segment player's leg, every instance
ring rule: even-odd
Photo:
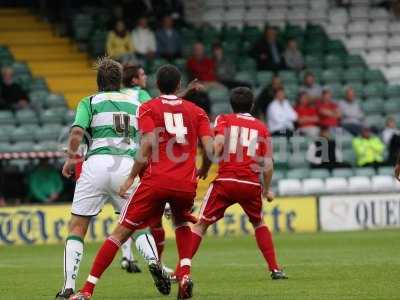
[[[255,238],[258,246],[268,266],[268,268],[271,273],[271,277],[274,279],[283,279],[287,278],[285,274],[281,271],[278,265],[273,241],[271,232],[267,226],[264,222],[262,212],[262,203],[261,188],[250,185],[244,185],[243,184],[241,194],[246,196],[239,203],[249,218],[250,223],[253,225],[255,233]]]
[[[162,255],[164,250],[165,242],[165,231],[162,224],[162,220],[161,219],[159,223],[154,226],[152,226],[151,231],[152,234],[156,243],[157,250],[160,260],[162,259]]]
[[[121,261],[121,268],[125,270],[129,273],[140,273],[141,271],[140,266],[139,268],[138,261],[134,258],[131,248],[132,250],[132,244],[133,240],[132,238],[128,238],[127,240],[121,247],[122,256]]]

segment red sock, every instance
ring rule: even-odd
[[[265,226],[261,226],[255,230],[256,241],[257,241],[258,246],[267,262],[270,271],[274,270],[275,269],[279,269],[276,258],[274,246],[271,233],[267,227]]]
[[[112,262],[121,245],[119,241],[116,240],[111,237],[109,237],[103,244],[98,252],[96,257],[93,263],[91,271],[89,277],[81,291],[89,293],[92,295],[97,281]]]
[[[190,227],[188,226],[182,226],[177,228],[176,228],[175,232],[176,236],[176,242],[178,251],[180,271],[179,272],[178,277],[188,274],[190,274],[191,256],[192,247],[191,238],[192,233]]]
[[[157,250],[159,258],[161,261],[163,250],[164,252],[165,238],[165,230],[162,228],[164,227],[159,227],[155,228],[151,228],[151,232],[153,236],[156,243]]]
[[[192,237],[191,242],[192,240],[192,245],[191,258],[193,258],[195,254],[196,254],[198,250],[202,240],[202,236],[201,236],[196,233],[192,232]]]

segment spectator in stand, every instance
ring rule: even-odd
[[[360,106],[358,101],[356,100],[356,96],[354,91],[352,87],[348,87],[345,94],[345,99],[339,102],[339,108],[341,115],[341,126],[353,135],[358,135],[361,133],[364,114]]]
[[[236,69],[235,64],[227,59],[224,55],[224,51],[222,46],[219,42],[213,45],[213,57],[216,70],[215,71],[218,81],[229,88],[234,88],[240,86],[245,86],[250,87],[251,85],[249,83],[235,80],[234,77],[236,73]]]
[[[38,168],[31,173],[28,180],[30,194],[35,202],[46,203],[57,201],[63,189],[63,182],[59,171],[57,170],[49,164],[48,159],[41,159]]]
[[[148,26],[148,19],[143,16],[138,21],[136,27],[132,31],[131,35],[132,39],[132,44],[135,45],[136,56],[140,59],[150,59],[154,57],[156,50],[156,41],[154,33]]]
[[[29,107],[29,99],[27,95],[20,85],[14,82],[13,73],[13,69],[9,67],[5,67],[1,69],[2,78],[2,82],[0,86],[0,109],[23,109]]]
[[[204,45],[200,42],[196,42],[193,46],[193,52],[192,56],[188,59],[187,64],[187,69],[191,79],[197,79],[203,83],[206,87],[215,84],[217,80],[217,77],[215,71],[215,64],[214,60],[210,58],[205,56],[205,52]]]
[[[386,121],[386,124],[384,129],[382,133],[382,139],[388,150],[388,158],[387,160],[390,165],[394,165],[396,163],[398,155],[400,152],[400,129],[397,127],[395,119],[392,117],[388,117]]]
[[[134,47],[131,38],[126,29],[124,22],[120,20],[115,23],[114,30],[110,31],[107,36],[106,47],[107,55],[114,59],[118,60],[123,63],[137,63],[136,58],[134,54]]]
[[[285,66],[283,55],[283,49],[279,44],[277,40],[277,32],[275,28],[271,27],[267,27],[264,32],[263,36],[254,46],[251,52],[253,57],[257,60],[257,66],[258,70],[272,70],[274,71],[283,69]]]
[[[274,75],[272,79],[270,84],[266,85],[258,96],[256,100],[255,110],[255,115],[259,116],[261,118],[259,119],[264,119],[267,108],[274,98],[277,89],[283,88],[282,82],[279,76],[278,75]]]
[[[307,92],[307,93],[310,97],[313,100],[320,100],[320,99],[322,95],[322,90],[321,86],[316,83],[314,74],[310,72],[306,72],[304,76],[303,86],[301,86],[300,90],[303,91]]]
[[[332,137],[329,128],[322,127],[319,134],[319,138],[314,143],[310,144],[307,153],[307,160],[309,161],[312,168],[326,168],[330,170],[337,168],[351,167],[350,163],[346,162],[343,162],[343,155],[341,149],[337,147],[336,142]]]
[[[361,132],[361,136],[354,138],[352,142],[354,152],[356,156],[357,164],[360,167],[365,167],[369,166],[378,167],[383,165],[385,145],[383,143],[380,138],[371,134],[370,128],[364,127]]]
[[[321,100],[316,102],[316,105],[319,117],[319,123],[321,127],[325,127],[330,129],[335,134],[337,129],[339,125],[339,120],[341,116],[338,106],[332,99],[332,93],[329,88],[324,88],[322,94]]]
[[[319,118],[317,109],[313,101],[312,102],[306,92],[299,92],[297,100],[297,104],[295,110],[298,116],[297,122],[298,126],[298,130],[300,134],[312,137],[318,136],[320,130],[318,126],[319,122]]]
[[[293,39],[289,39],[287,43],[287,47],[284,53],[284,57],[286,65],[289,69],[292,69],[298,71],[302,70],[304,67],[304,61],[302,53],[299,51],[297,42],[296,40],[292,38]]]
[[[283,136],[292,137],[294,130],[294,122],[296,122],[298,117],[296,111],[292,107],[288,100],[286,99],[284,89],[282,88],[278,88],[275,93],[274,99],[268,107],[267,114],[267,120],[270,132],[274,136]]]
[[[157,47],[157,51],[158,55],[168,60],[171,60],[181,56],[181,38],[179,33],[175,30],[173,18],[168,15],[163,17],[162,22],[162,27],[156,31]]]

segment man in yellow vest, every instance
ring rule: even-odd
[[[365,127],[361,131],[361,136],[354,138],[352,142],[353,147],[356,157],[358,167],[372,166],[376,167],[382,164],[384,160],[384,145],[382,141],[376,136],[372,135],[369,128]]]

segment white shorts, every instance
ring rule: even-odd
[[[72,214],[82,216],[94,216],[98,215],[106,202],[110,202],[113,206],[115,211],[119,213],[124,205],[126,200],[117,194],[121,185],[128,177],[134,162],[133,158],[110,155],[92,155],[83,163],[82,172],[76,184],[76,186],[71,210]],[[128,191],[129,195],[140,181],[138,179]]]

